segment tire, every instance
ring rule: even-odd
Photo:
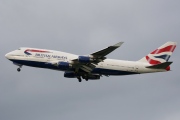
[[[19,68],[16,70],[19,72],[22,70]]]

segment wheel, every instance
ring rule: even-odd
[[[77,81],[82,82],[82,79],[80,78],[77,79],[79,80]]]
[[[19,68],[16,70],[19,72],[22,70]]]
[[[79,78],[79,82],[82,82],[81,78],[80,80]]]
[[[88,81],[88,78],[85,78],[86,81]]]
[[[78,81],[81,82],[82,82],[82,81],[81,77],[77,77]]]

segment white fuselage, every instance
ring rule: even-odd
[[[36,49],[40,51],[33,51],[29,52],[28,49],[34,49],[36,48],[20,48],[20,49],[13,51],[5,55],[5,56],[15,64],[21,66],[23,65],[35,67],[44,68],[56,70],[67,71],[72,71],[73,69],[66,70],[58,68],[59,67],[50,64],[50,63],[63,62],[70,62],[74,59],[78,59],[78,55],[76,55],[68,53],[58,51],[42,49]],[[144,63],[136,61],[130,61],[118,60],[110,59],[106,59],[103,61],[98,63],[92,72],[92,73],[96,74],[107,75],[123,75],[138,74],[145,73],[160,72],[164,72],[167,70],[163,69],[156,69],[146,68],[146,67],[151,65],[148,63]],[[26,52],[23,51],[27,50],[26,51]]]

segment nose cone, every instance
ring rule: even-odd
[[[11,59],[12,57],[11,51],[10,53],[8,53],[4,56],[8,59]]]
[[[8,52],[5,56],[8,60],[9,57]]]

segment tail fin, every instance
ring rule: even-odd
[[[143,58],[138,61],[141,62],[148,63],[154,65],[160,64],[166,62],[168,62],[172,54],[176,47],[177,43],[173,42],[168,42],[166,43],[160,47],[149,54]]]

